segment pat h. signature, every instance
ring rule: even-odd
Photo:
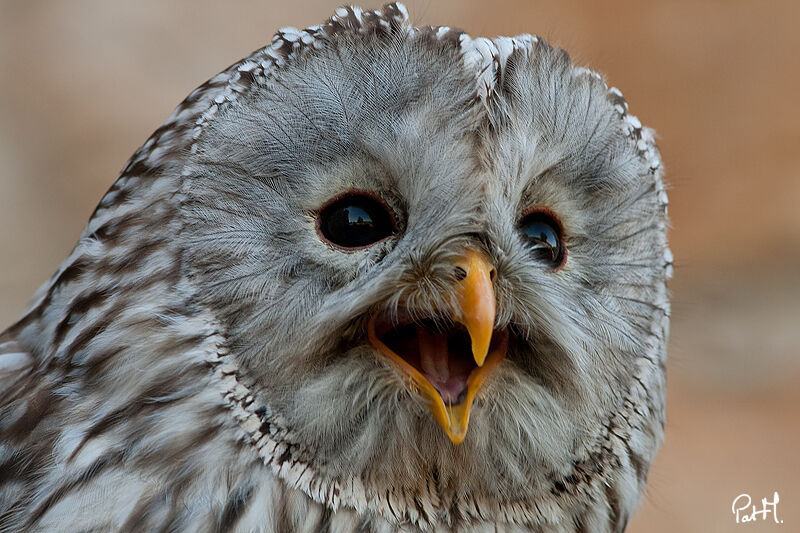
[[[766,498],[761,498],[761,508],[759,509],[757,505],[753,504],[750,495],[745,493],[738,495],[734,500],[731,507],[737,524],[751,522],[758,520],[767,520],[771,518],[777,523],[783,523],[783,520],[779,519],[777,509],[778,504],[780,500],[778,492],[776,490],[771,501]]]

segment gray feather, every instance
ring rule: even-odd
[[[633,513],[663,434],[666,345],[669,311],[666,283],[672,261],[666,242],[666,198],[654,135],[631,114],[622,96],[591,71],[573,66],[567,54],[534,37],[474,39],[455,29],[409,27],[404,6],[391,4],[376,12],[343,7],[328,23],[303,30],[283,29],[272,42],[195,90],[135,154],[99,205],[74,249],[19,322],[0,335],[0,530],[363,531],[622,531]],[[450,263],[466,247],[482,248],[496,268],[497,328],[512,332],[508,355],[477,398],[466,441],[455,447],[401,377],[366,341],[366,322],[375,312],[403,310],[426,317],[454,305]],[[398,222],[398,235],[366,249],[346,253],[319,239],[314,221],[325,202],[350,190],[368,191],[386,202]],[[519,233],[519,219],[529,206],[545,206],[560,217],[568,256],[557,272],[536,261]]]

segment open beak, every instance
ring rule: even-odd
[[[458,308],[453,311],[455,326],[444,331],[432,323],[424,321],[408,321],[397,324],[381,323],[377,316],[371,319],[368,326],[368,337],[371,344],[394,363],[409,380],[410,385],[424,398],[437,421],[454,444],[462,443],[466,435],[471,408],[476,396],[489,374],[502,360],[506,354],[508,337],[505,331],[494,332],[496,301],[492,282],[494,269],[485,255],[470,249],[454,263],[458,279],[456,288]]]

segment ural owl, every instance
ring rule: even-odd
[[[0,335],[0,531],[53,531],[622,531],[636,505],[663,434],[665,407],[665,350],[669,311],[666,281],[672,263],[665,236],[667,202],[654,135],[630,114],[622,95],[589,70],[573,66],[567,54],[530,35],[484,40],[447,27],[411,27],[404,6],[390,3],[378,12],[344,7],[322,26],[279,30],[273,41],[194,90],[131,158],[90,219],[75,248],[18,322]]]

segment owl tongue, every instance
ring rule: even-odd
[[[450,332],[443,332],[431,331],[423,326],[416,326],[419,355],[420,369],[422,373],[440,394],[445,404],[452,405],[460,403],[464,400],[467,389],[467,379],[471,371],[476,367],[470,351],[469,337],[466,331]]]

